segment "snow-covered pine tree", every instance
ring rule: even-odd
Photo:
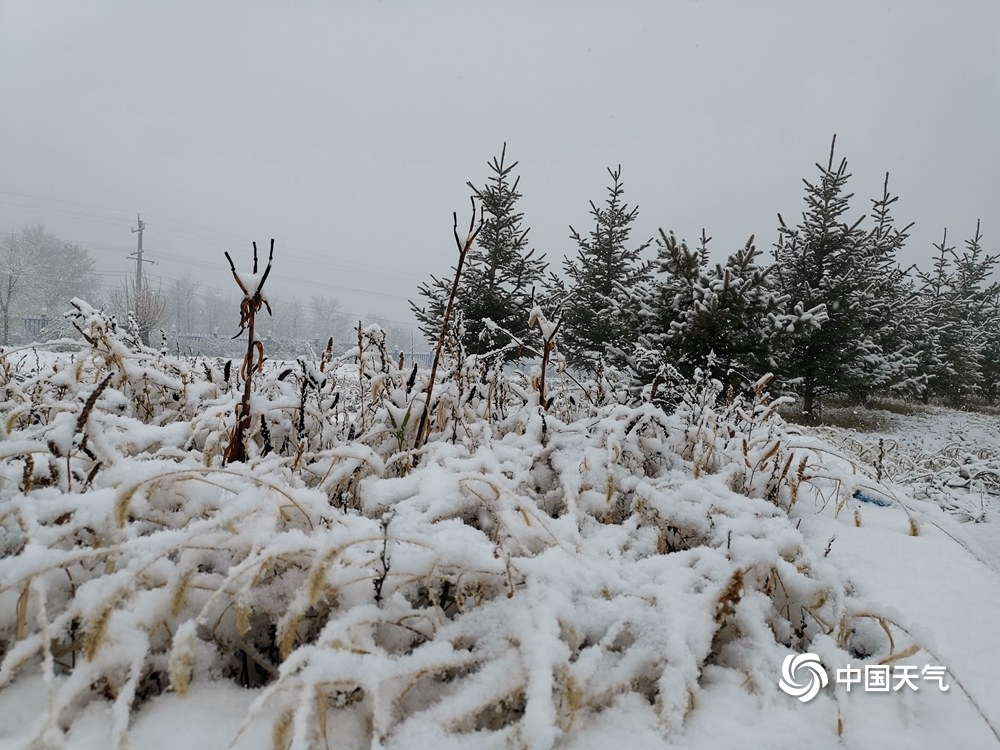
[[[924,334],[917,341],[917,373],[920,380],[919,394],[924,404],[928,403],[931,397],[941,392],[944,383],[953,382],[958,389],[963,389],[957,372],[954,367],[954,349],[960,333],[958,329],[960,322],[950,306],[954,284],[952,264],[955,247],[947,245],[947,229],[944,229],[942,242],[932,245],[937,252],[931,270],[918,273],[920,284],[918,291],[919,319]]]
[[[973,240],[967,242],[967,255],[975,255],[978,260],[972,260],[973,272],[978,263],[979,272],[973,274],[973,278],[981,275],[982,280],[979,285],[981,289],[975,312],[984,333],[983,360],[981,375],[981,396],[991,403],[996,403],[1000,395],[1000,283],[994,282],[987,284],[988,278],[995,278],[994,272],[1000,261],[1000,254],[991,255],[982,254],[981,243],[980,223],[977,219],[976,233]]]
[[[506,142],[500,156],[487,163],[492,172],[483,188],[467,183],[482,206],[483,223],[476,245],[467,258],[456,296],[456,312],[464,322],[463,346],[469,354],[483,354],[511,344],[513,339],[522,340],[529,334],[528,322],[535,289],[540,287],[546,265],[543,256],[535,257],[527,242],[528,228],[523,226],[523,214],[517,211],[519,177],[513,177],[513,171],[519,162],[506,163]],[[452,281],[432,276],[430,281],[421,285],[418,290],[425,303],[422,307],[411,301],[411,308],[418,320],[421,332],[431,341],[437,339]],[[517,346],[511,346],[504,353],[504,359],[513,360],[521,356]]]
[[[834,136],[827,165],[817,164],[821,178],[815,183],[805,180],[807,208],[798,227],[789,228],[779,214],[779,237],[774,250],[776,275],[780,289],[805,310],[824,306],[830,320],[821,327],[806,327],[801,334],[783,337],[777,359],[779,373],[785,381],[797,382],[803,401],[802,412],[809,418],[814,417],[821,398],[828,394],[849,394],[863,388],[870,371],[881,371],[884,355],[866,329],[867,280],[864,275],[868,269],[867,233],[860,229],[864,216],[849,224],[844,222],[852,195],[844,193],[849,177],[846,159],[834,162],[836,136]]]
[[[991,315],[995,323],[986,333],[986,342],[984,350],[984,361],[982,374],[983,386],[983,396],[990,404],[996,404],[1000,396],[1000,299],[998,299],[991,311]]]
[[[977,220],[975,233],[973,237],[965,241],[965,251],[956,259],[957,289],[964,304],[966,318],[978,329],[984,333],[984,341],[989,339],[1000,325],[1000,319],[997,315],[1000,304],[1000,283],[990,281],[1000,261],[1000,254],[990,254],[985,251],[982,244],[981,221]],[[984,362],[984,367],[988,364],[997,364]]]
[[[743,247],[730,255],[724,264],[709,265],[708,244],[711,239],[703,230],[698,249],[661,230],[657,244],[656,279],[641,289],[640,350],[645,356],[633,363],[632,370],[641,381],[648,382],[651,375],[650,365],[658,360],[669,362],[683,377],[692,378],[697,369],[708,371],[726,387],[739,391],[773,369],[771,351],[775,337],[817,326],[826,319],[822,308],[805,311],[801,308],[789,309],[787,295],[780,294],[772,280],[773,267],[759,264],[760,256],[752,236]],[[659,357],[649,357],[650,352],[657,352]]]
[[[753,384],[765,374],[774,371],[773,351],[775,339],[784,334],[817,328],[826,318],[823,308],[807,310],[789,307],[789,297],[778,290],[772,277],[774,270],[773,264],[762,265],[760,261],[762,254],[756,247],[752,235],[743,248],[731,254],[724,265],[716,265],[710,274],[708,286],[701,291],[699,303],[688,322],[691,333],[688,338],[699,343],[702,358],[707,347],[715,356],[718,377],[726,385],[738,390]]]
[[[693,306],[694,295],[693,289],[698,283],[702,267],[707,260],[707,251],[692,250],[685,241],[678,241],[673,231],[668,235],[660,228],[660,237],[656,239],[656,258],[652,265],[653,274],[637,283],[624,300],[620,312],[629,327],[637,333],[637,340],[634,346],[609,346],[608,353],[610,362],[628,375],[633,398],[651,393],[669,401],[671,396],[664,394],[663,383],[684,378],[676,366],[676,357],[670,346],[668,333],[680,310]]]
[[[963,404],[976,397],[992,397],[996,390],[997,363],[995,357],[997,330],[1000,326],[1000,284],[987,282],[1000,257],[983,252],[980,224],[978,220],[975,235],[967,241],[962,255],[957,255],[954,246],[948,246],[946,228],[941,242],[933,246],[937,251],[932,271],[920,274],[919,302],[921,307],[924,336],[918,349],[918,371],[926,383],[921,394],[925,403],[933,397],[941,398],[953,405]]]
[[[914,346],[921,336],[913,283],[908,271],[900,267],[897,254],[905,245],[912,222],[901,229],[895,225],[891,212],[892,205],[898,201],[898,196],[891,195],[888,188],[889,176],[886,172],[881,197],[871,200],[873,225],[860,248],[859,267],[856,272],[860,282],[858,290],[861,334],[857,342],[863,354],[851,362],[847,381],[849,394],[858,404],[865,404],[874,393],[893,390],[914,392],[916,385],[917,360]]]
[[[638,206],[629,207],[623,200],[624,190],[620,164],[615,170],[608,169],[611,180],[605,205],[601,207],[589,202],[595,225],[585,237],[570,225],[570,236],[577,244],[576,256],[564,259],[564,272],[569,282],[565,289],[562,280],[552,277],[547,290],[550,297],[564,294],[560,347],[570,365],[589,370],[598,368],[609,347],[631,352],[637,340],[638,331],[629,324],[625,312],[631,295],[650,275],[652,264],[642,259],[642,253],[651,243],[651,239],[634,247],[628,247],[632,225],[638,214]]]

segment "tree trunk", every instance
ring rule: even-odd
[[[808,422],[814,422],[818,421],[814,413],[815,401],[815,383],[811,377],[806,377],[803,395],[803,414]]]

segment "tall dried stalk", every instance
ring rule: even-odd
[[[274,241],[272,237],[267,266],[257,282],[255,287],[251,292],[240,277],[228,252],[224,254],[229,262],[233,276],[244,296],[240,306],[240,329],[234,338],[238,337],[246,330],[248,334],[248,345],[241,372],[244,378],[244,389],[241,402],[237,408],[237,417],[232,438],[224,454],[225,463],[245,461],[247,457],[244,437],[247,430],[251,427],[250,398],[252,390],[252,375],[255,369],[261,369],[264,359],[263,345],[255,336],[255,317],[262,307],[266,308],[269,314],[273,314],[268,302],[261,293],[272,267]],[[258,271],[258,254],[256,242],[253,242],[253,274],[256,279]],[[254,356],[256,351],[259,356],[255,362]]]
[[[562,317],[554,324],[550,324],[540,315],[532,315],[529,321],[529,325],[537,327],[543,342],[543,346],[541,354],[541,372],[536,385],[539,395],[539,403],[543,410],[547,411],[553,399],[546,397],[546,375],[552,355],[556,348],[555,339],[562,322]]]
[[[436,374],[461,276],[465,260],[471,248],[483,225],[482,214],[482,206],[480,209],[478,226],[476,220],[475,197],[469,197],[472,204],[472,213],[469,229],[464,242],[460,240],[457,230],[457,212],[453,212],[453,234],[459,253],[459,257],[449,297],[442,320],[440,333],[435,349],[429,380],[426,391],[425,406],[421,415],[415,439],[414,448],[420,448],[425,441],[427,436],[428,420]]]

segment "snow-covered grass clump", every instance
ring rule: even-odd
[[[726,690],[738,690],[763,706],[799,704],[776,690],[780,664],[788,654],[814,651],[828,664],[891,662],[928,647],[894,608],[868,597],[829,553],[873,514],[878,528],[898,541],[922,535],[922,517],[871,471],[817,438],[800,435],[782,421],[761,382],[754,393],[726,399],[708,376],[679,387],[673,413],[649,403],[616,403],[608,383],[551,382],[541,404],[537,383],[486,359],[454,358],[441,368],[427,415],[427,435],[417,435],[429,375],[386,353],[378,328],[359,329],[357,347],[338,360],[304,361],[254,374],[245,462],[223,463],[242,396],[238,365],[179,359],[128,344],[105,316],[78,301],[74,322],[85,338],[79,352],[38,361],[0,357],[0,482],[0,689],[42,680],[30,719],[7,736],[22,746],[65,747],[98,702],[110,706],[108,736],[122,748],[145,706],[223,682],[256,690],[236,742],[265,719],[276,747],[373,746],[562,747],[599,735],[602,716],[628,717],[666,741],[681,738]],[[814,738],[832,745],[851,727],[854,698],[832,685],[819,697]],[[974,691],[967,698],[987,723]],[[890,696],[911,713],[907,695]]]

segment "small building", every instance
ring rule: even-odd
[[[41,333],[49,324],[49,318],[46,313],[41,315],[23,317],[22,321],[26,334],[31,337],[38,337]]]

